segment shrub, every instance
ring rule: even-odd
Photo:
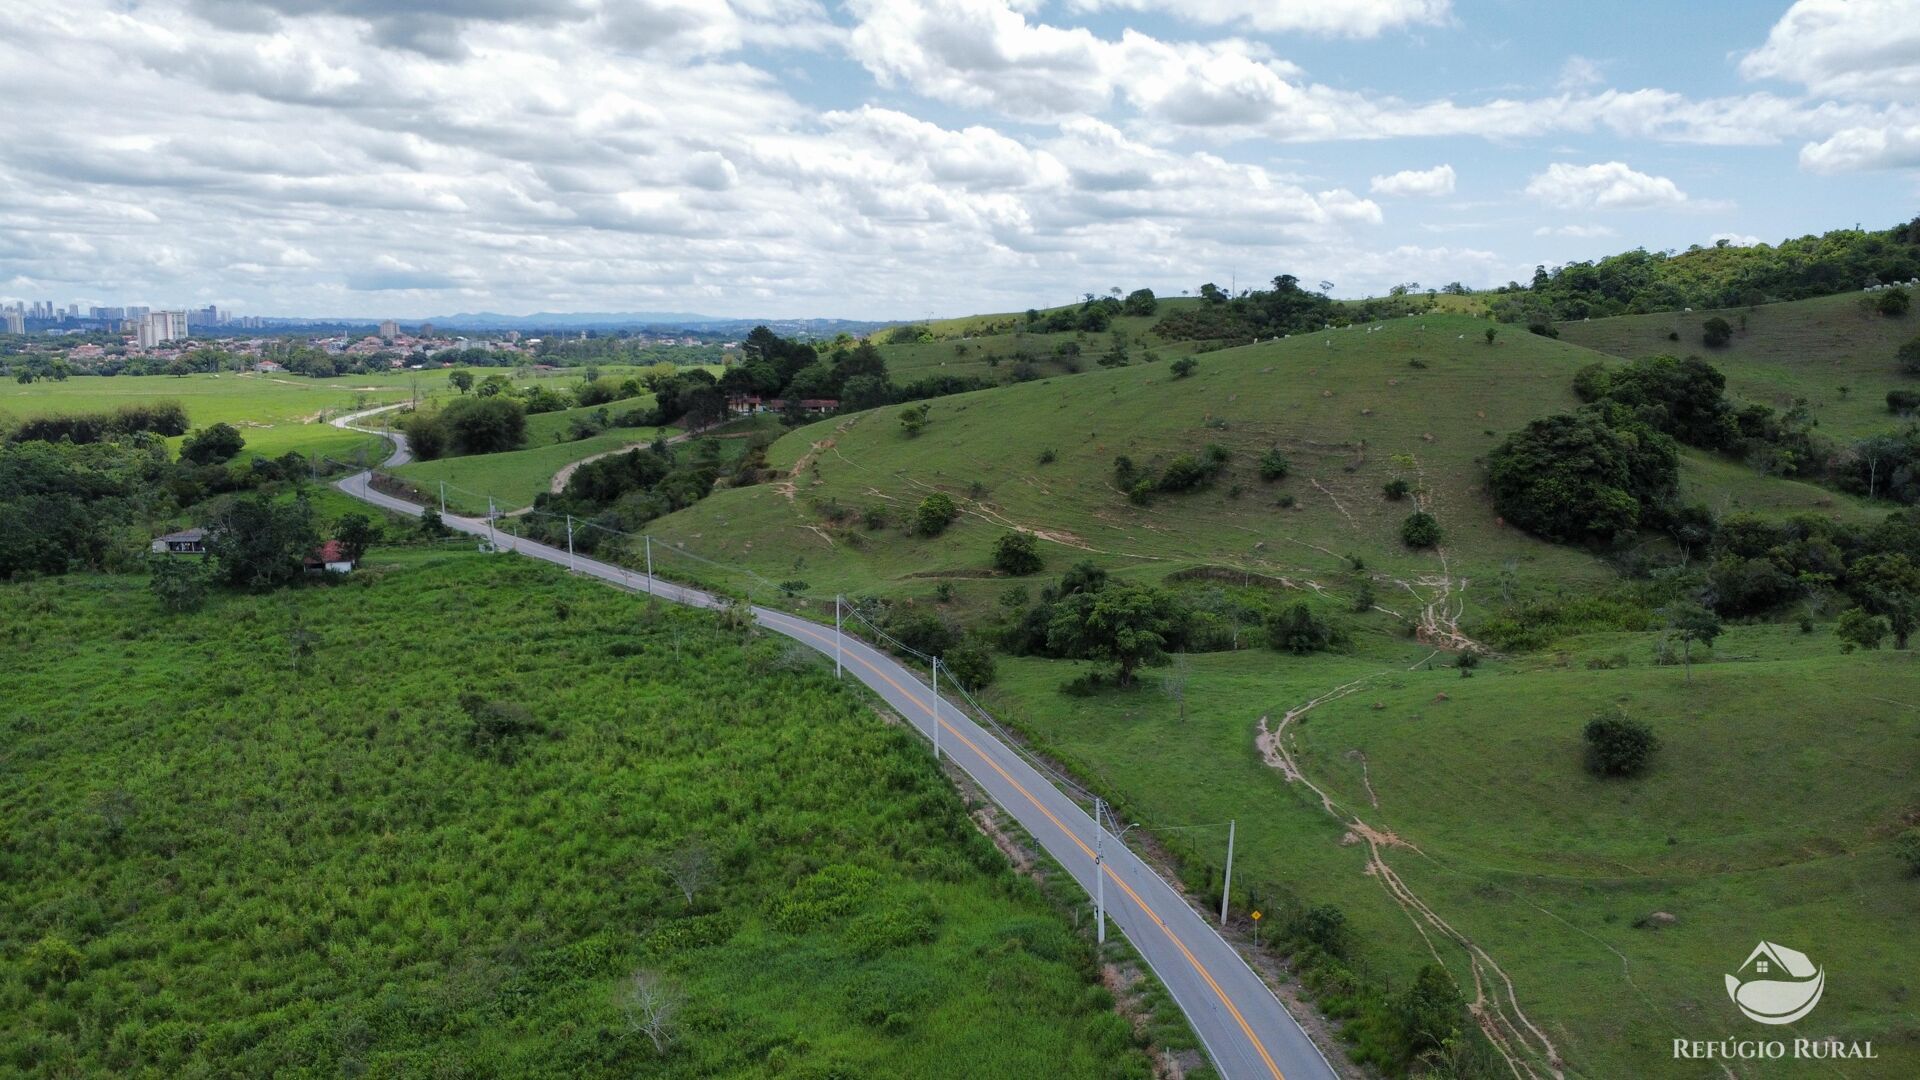
[[[1038,463],[1042,465],[1051,464],[1057,460],[1057,452],[1052,448],[1047,448],[1042,450],[1038,457]]]
[[[935,492],[922,500],[915,510],[914,521],[914,531],[928,537],[940,535],[958,517],[958,508],[952,499],[944,493]]]
[[[1307,603],[1302,601],[1269,615],[1266,625],[1270,645],[1275,649],[1297,655],[1305,655],[1330,649],[1341,641],[1342,635],[1334,625],[1317,615]]]
[[[1886,401],[1889,412],[1897,414],[1905,414],[1920,411],[1920,391],[1896,390],[1887,392]]]
[[[1577,397],[1583,402],[1590,403],[1607,396],[1612,377],[1605,363],[1595,362],[1584,366],[1574,375],[1573,388]]]
[[[161,555],[149,559],[149,587],[164,609],[173,612],[191,612],[201,607],[208,593],[211,576],[203,559],[199,558]]]
[[[445,523],[437,508],[429,507],[422,512],[419,521],[419,531],[425,538],[436,539],[444,537],[450,534],[451,530]]]
[[[1037,572],[1044,564],[1033,536],[1020,532],[1007,532],[996,543],[993,555],[993,564],[996,569],[1011,576],[1023,576]]]
[[[1891,288],[1880,294],[1875,309],[1884,316],[1895,317],[1906,314],[1911,306],[1910,294],[1903,288]]]
[[[237,456],[246,443],[238,430],[225,423],[216,423],[208,427],[194,432],[186,437],[180,448],[180,459],[203,465],[222,464]]]
[[[967,640],[947,651],[941,658],[941,666],[970,692],[976,692],[988,686],[993,682],[996,672],[995,662],[991,651],[976,643]]]
[[[1271,448],[1262,455],[1258,464],[1260,478],[1267,481],[1277,481],[1285,478],[1290,473],[1290,460],[1277,448]]]
[[[1170,369],[1176,379],[1186,378],[1194,372],[1198,366],[1197,361],[1190,357],[1182,357],[1177,359],[1170,365]]]
[[[1920,875],[1920,829],[1908,829],[1895,839],[1894,846],[1894,854],[1910,874]]]
[[[1404,520],[1401,530],[1401,538],[1406,546],[1417,549],[1430,548],[1439,544],[1442,536],[1441,530],[1436,519],[1430,514],[1424,511],[1416,511]]]
[[[458,699],[459,707],[468,715],[469,723],[466,739],[468,746],[480,754],[503,762],[511,760],[516,742],[522,737],[543,730],[526,708],[514,703],[488,700],[477,694],[463,692]]]
[[[1896,354],[1904,373],[1920,375],[1920,335],[1899,346]]]
[[[1732,326],[1723,318],[1716,316],[1706,320],[1703,325],[1702,338],[1703,343],[1709,347],[1722,347],[1730,341],[1732,336]]]
[[[1636,775],[1644,769],[1659,746],[1658,740],[1648,725],[1616,711],[1599,715],[1590,720],[1584,728],[1583,735],[1587,749],[1587,768],[1599,776],[1624,777]]]
[[[1858,648],[1870,651],[1879,649],[1889,631],[1887,621],[1880,617],[1875,616],[1860,608],[1852,608],[1841,614],[1835,626],[1835,635],[1842,643],[1842,652],[1851,653]]]
[[[1411,492],[1411,484],[1403,478],[1394,478],[1386,483],[1383,487],[1383,496],[1390,501],[1400,501],[1406,498]]]
[[[1336,957],[1344,955],[1351,943],[1351,931],[1343,911],[1334,905],[1324,904],[1303,909],[1293,917],[1287,929],[1288,936],[1301,943],[1317,948],[1328,955]]]

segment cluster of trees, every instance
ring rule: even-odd
[[[1115,287],[1105,295],[1087,293],[1079,307],[1068,306],[1045,312],[1030,308],[1025,314],[1026,329],[1045,333],[1082,332],[1096,333],[1108,331],[1114,318],[1124,316],[1142,317],[1154,315],[1159,302],[1151,289],[1140,288],[1122,297],[1120,288]]]
[[[1158,472],[1139,465],[1126,455],[1116,457],[1114,467],[1115,484],[1137,505],[1149,505],[1156,494],[1175,494],[1199,490],[1211,485],[1232,457],[1226,448],[1217,444],[1210,444],[1197,454],[1184,454],[1174,457]],[[1263,464],[1263,477],[1267,473]]]
[[[1859,618],[1880,620],[1902,649],[1920,617],[1920,510],[1904,509],[1865,529],[1818,515],[1798,515],[1780,522],[1745,514],[1730,515],[1716,525],[1706,561],[1675,575],[1675,585],[1723,616],[1767,615],[1801,602],[1815,615],[1852,605],[1863,613]]]
[[[758,432],[745,441],[742,454],[730,463],[723,459],[721,442],[705,437],[675,447],[659,439],[650,447],[631,450],[579,465],[560,494],[541,494],[536,500],[537,513],[525,521],[533,538],[556,543],[565,542],[565,517],[576,518],[573,540],[576,551],[593,553],[619,541],[615,531],[630,533],[657,518],[695,504],[721,485],[739,487],[757,483],[767,476],[766,451],[772,436]]]
[[[1112,580],[1105,570],[1087,561],[1071,567],[1056,583],[1046,586],[1030,605],[1020,592],[1012,622],[999,634],[1001,645],[1009,654],[1092,660],[1111,665],[1113,682],[1123,687],[1134,685],[1139,668],[1165,664],[1173,653],[1221,651],[1240,648],[1244,634],[1261,633],[1273,649],[1300,655],[1338,648],[1348,640],[1345,631],[1302,600],[1281,606],[1221,589],[1177,590]]]
[[[398,423],[415,455],[425,461],[447,455],[495,453],[519,448],[525,444],[527,408],[523,402],[504,395],[459,397],[436,410],[411,412]]]
[[[142,434],[177,436],[187,433],[189,422],[185,407],[176,401],[157,401],[148,403],[129,403],[105,412],[37,416],[20,421],[4,434],[9,441],[71,442],[77,444],[91,444]]]
[[[1530,284],[1510,283],[1489,297],[1490,310],[1500,321],[1526,323],[1696,308],[1727,308],[1859,290],[1870,283],[1904,281],[1920,276],[1920,217],[1885,231],[1841,230],[1789,240],[1776,245],[1734,246],[1724,241],[1674,254],[1637,249],[1590,262],[1575,262],[1553,269],[1538,267]]]
[[[1295,276],[1283,274],[1273,279],[1271,290],[1250,290],[1232,297],[1210,282],[1200,287],[1201,304],[1168,314],[1155,325],[1155,333],[1164,340],[1249,340],[1315,329],[1337,322],[1344,325],[1348,318],[1325,293],[1303,289]]]

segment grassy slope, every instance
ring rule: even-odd
[[[186,408],[190,422],[197,428],[224,421],[240,429],[249,451],[275,456],[291,451],[342,456],[367,440],[365,436],[331,427],[323,420],[356,408],[408,400],[411,379],[417,379],[424,389],[441,389],[443,381],[412,373],[319,380],[298,377],[225,373],[172,377],[156,376],[74,377],[63,382],[43,381],[24,386],[9,383],[0,390],[0,411],[22,417],[52,413],[102,411],[127,403],[177,399]]]
[[[1511,561],[1522,579],[1544,587],[1600,578],[1604,568],[1586,555],[1530,539],[1498,522],[1482,491],[1480,459],[1501,435],[1542,414],[1576,405],[1568,381],[1593,353],[1529,334],[1507,334],[1488,347],[1477,319],[1437,316],[1392,322],[1374,335],[1354,328],[1205,354],[1195,375],[1176,381],[1165,363],[1078,375],[936,400],[924,434],[905,438],[890,409],[803,428],[777,443],[770,457],[776,468],[800,467],[795,498],[773,485],[722,494],[660,523],[657,533],[685,540],[708,557],[737,560],[777,580],[803,578],[820,591],[902,591],[926,575],[976,576],[989,565],[991,545],[1011,522],[1057,538],[1043,549],[1054,570],[1084,556],[1149,572],[1208,562],[1315,580],[1341,570],[1344,556],[1357,553],[1383,576],[1383,598],[1401,582],[1437,575],[1489,582]],[[1227,475],[1206,492],[1162,497],[1147,509],[1130,505],[1112,486],[1112,462],[1119,453],[1151,465],[1216,441],[1234,453]],[[848,507],[886,506],[902,514],[935,487],[953,494],[965,511],[959,523],[938,539],[830,528],[819,508],[830,501]],[[1425,501],[1447,530],[1447,561],[1401,546],[1397,529],[1413,504],[1384,500],[1381,484],[1402,473],[1430,489]],[[1834,497],[1817,489],[1784,485],[1701,459],[1689,462],[1687,475],[1704,470],[1732,499],[1790,507],[1818,505]],[[1258,455],[1276,444],[1292,459],[1293,476],[1272,485],[1257,478]],[[960,582],[972,594],[999,589],[992,582]],[[1411,471],[1392,463],[1395,455],[1412,455]],[[1467,588],[1470,612],[1486,593]]]
[[[1797,397],[1807,398],[1819,417],[1823,435],[1841,439],[1885,431],[1897,425],[1884,406],[1888,389],[1920,389],[1920,380],[1900,373],[1894,354],[1900,344],[1920,333],[1920,317],[1888,318],[1860,310],[1861,293],[1852,293],[1752,308],[1629,316],[1559,324],[1563,340],[1627,359],[1665,353],[1704,356],[1727,373],[1729,390],[1743,397],[1784,409]],[[1722,349],[1708,349],[1700,342],[1701,323],[1717,314],[1736,327],[1733,341]],[[1669,332],[1678,332],[1681,341],[1668,341]]]
[[[870,1075],[1142,1075],[1145,1066],[1091,978],[1089,953],[971,823],[923,749],[810,664],[789,665],[777,643],[744,647],[698,614],[642,603],[542,566],[470,555],[398,553],[336,587],[216,600],[199,616],[160,616],[137,579],[71,578],[0,589],[9,766],[0,777],[7,888],[0,892],[0,1067],[32,1075],[431,1075],[436,1074],[736,1076],[779,1061],[801,1072]],[[619,978],[641,966],[662,971],[685,995],[681,1042],[662,1065],[614,1007]],[[468,690],[523,704],[552,729],[502,764],[467,751],[455,695]],[[842,914],[779,926],[778,912],[812,874],[845,863],[873,877]],[[690,906],[652,865],[689,836],[703,837],[718,861],[713,883]],[[290,672],[285,633],[294,611],[319,639],[307,672]],[[52,961],[60,952],[46,938],[67,940],[81,956],[70,968]]]
[[[1300,661],[1261,651],[1196,657],[1185,724],[1161,695],[1107,693],[1089,700],[1061,696],[1062,664],[1006,661],[994,697],[1045,745],[1128,796],[1127,812],[1151,824],[1240,819],[1235,876],[1241,903],[1259,904],[1282,890],[1343,907],[1360,931],[1367,961],[1405,979],[1429,953],[1427,943],[1366,867],[1366,853],[1308,792],[1264,764],[1254,744],[1257,723],[1356,678],[1373,677],[1360,691],[1310,712],[1294,743],[1305,771],[1346,811],[1420,849],[1388,849],[1387,861],[1425,903],[1486,949],[1513,979],[1521,1005],[1561,1049],[1576,1076],[1704,1075],[1672,1063],[1668,1039],[1763,1035],[1872,1039],[1883,1060],[1857,1075],[1912,1075],[1920,1066],[1920,1034],[1904,1001],[1919,937],[1910,916],[1919,887],[1890,854],[1888,840],[1916,810],[1910,779],[1920,764],[1920,669],[1911,653],[1840,654],[1825,630],[1805,637],[1789,627],[1737,628],[1715,650],[1726,660],[1697,668],[1690,686],[1678,669],[1648,665],[1650,637],[1611,634],[1557,664],[1495,663],[1467,681],[1450,669],[1406,671],[1423,654],[1370,637],[1354,656]],[[1777,1033],[1755,1032],[1727,1004],[1720,980],[1762,936],[1810,951],[1833,975],[1827,997],[1811,1020]],[[1596,781],[1581,770],[1579,728],[1588,715],[1621,702],[1655,726],[1665,744],[1650,775],[1630,783]],[[1629,653],[1625,670],[1586,670],[1585,657]],[[1462,979],[1469,969],[1462,950],[1440,941],[1437,952]],[[1632,925],[1657,910],[1679,922],[1655,931]],[[1802,1076],[1787,1064],[1754,1075]]]

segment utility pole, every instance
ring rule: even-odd
[[[648,533],[645,537],[646,567],[649,596],[654,593],[654,583],[653,566],[651,554],[651,537]]]
[[[576,572],[577,565],[574,552],[573,535],[573,526],[570,514],[566,517],[566,531],[570,573]]]
[[[1096,882],[1096,928],[1097,944],[1103,946],[1105,941],[1106,929],[1104,894],[1104,859],[1103,855],[1105,830],[1102,824],[1103,810],[1103,801],[1096,796],[1094,806],[1096,829],[1096,842],[1094,863]]]
[[[937,762],[940,758],[940,740],[939,736],[940,722],[940,700],[938,686],[939,660],[937,656],[932,660],[932,711],[933,715],[932,724],[932,737],[934,754]]]
[[[446,510],[445,487],[445,480],[439,481],[439,512],[444,517]]]
[[[493,497],[489,496],[488,522],[489,536],[489,546],[491,551],[498,551],[495,530],[495,509]]]
[[[1231,876],[1236,822],[1230,819],[1229,826],[1229,839],[1220,919],[1221,927],[1225,926],[1227,918],[1231,884]]]
[[[835,628],[835,651],[836,679],[842,678],[842,596],[836,593]]]

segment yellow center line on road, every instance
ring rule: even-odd
[[[1286,1080],[1283,1074],[1254,1030],[1210,972],[1151,906],[1114,872],[1110,864],[1103,862],[1101,869],[1157,924],[1214,992],[1255,1048],[1262,1060],[1277,1080]],[[885,672],[858,654],[843,652],[843,658],[857,662],[935,718],[940,726],[954,735],[984,762],[1010,784],[1088,856],[1096,854],[1025,787],[978,747],[962,732],[937,717],[937,713],[913,691],[900,684]],[[812,624],[792,616],[779,615],[792,624],[791,629],[829,646],[832,639],[814,629]]]

